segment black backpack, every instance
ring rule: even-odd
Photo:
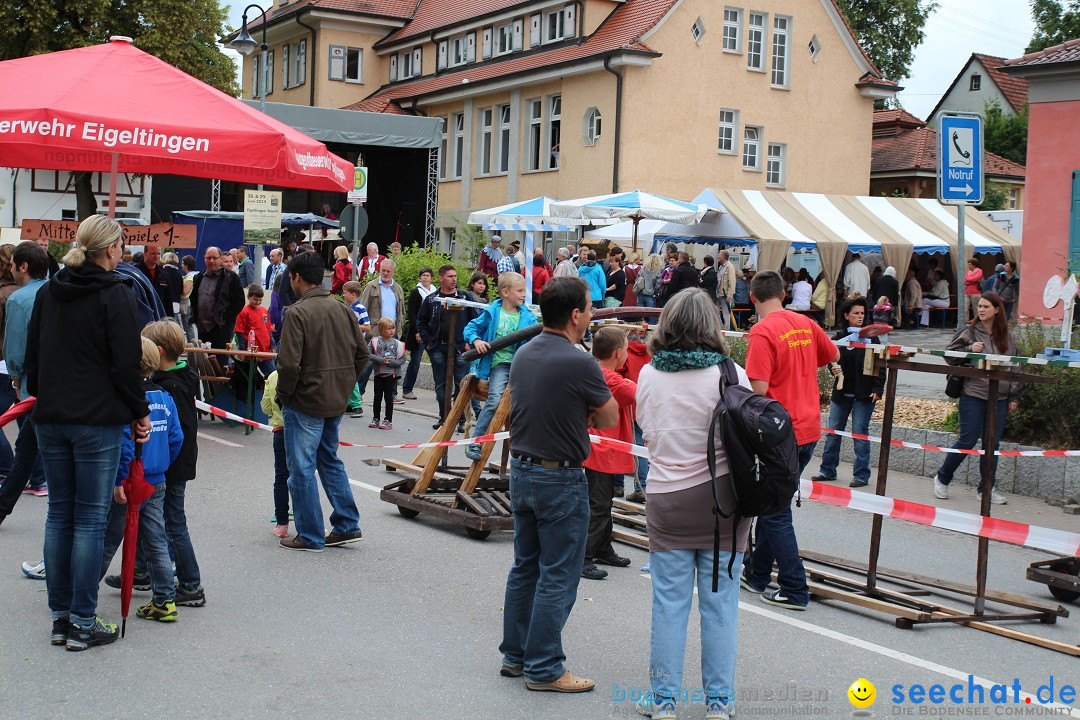
[[[741,520],[776,513],[788,508],[799,484],[798,450],[790,416],[780,403],[739,385],[735,363],[727,358],[721,365],[720,398],[715,407],[708,437],[707,456],[714,497],[714,539],[713,592],[718,590],[720,538],[720,517],[732,520],[732,549],[727,574],[732,577],[737,529]],[[718,483],[716,476],[716,441],[719,436],[722,441],[729,465],[729,483]]]

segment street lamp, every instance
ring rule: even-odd
[[[267,72],[267,57],[268,53],[267,34],[267,19],[266,12],[259,5],[251,4],[246,7],[243,12],[241,30],[235,39],[230,43],[230,47],[244,56],[250,56],[254,51],[257,44],[251,35],[247,27],[248,11],[254,8],[260,13],[262,20],[262,41],[259,46],[261,50],[259,71],[260,83],[260,109],[262,113],[266,114],[266,94],[268,81]],[[260,251],[254,253],[256,260],[256,277],[263,277],[263,263],[264,253]],[[260,191],[264,190],[261,182],[256,188]]]

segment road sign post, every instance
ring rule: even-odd
[[[965,206],[982,204],[984,197],[984,165],[983,120],[980,115],[967,113],[950,113],[939,116],[938,139],[937,192],[940,203],[957,205],[957,250],[955,260],[958,316],[956,326],[960,326],[966,321],[966,296],[964,291],[965,259]]]
[[[358,263],[360,242],[367,230],[367,215],[361,204],[367,201],[368,177],[368,171],[366,167],[358,166],[354,168],[354,189],[347,194],[347,200],[352,204],[345,210],[351,210],[350,214],[343,212],[339,218],[340,230],[345,238],[354,243],[353,258],[353,279],[357,279],[359,275]]]

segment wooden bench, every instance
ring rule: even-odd
[[[930,307],[930,325],[934,325],[935,312],[940,313],[941,323],[940,327],[944,329],[947,327],[947,321],[950,313],[954,313],[958,312],[958,308],[954,306],[950,306],[946,307]]]

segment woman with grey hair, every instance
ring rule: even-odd
[[[674,718],[676,699],[681,693],[688,618],[697,582],[701,622],[702,684],[706,697],[706,719],[728,719],[733,711],[739,581],[720,572],[718,593],[711,590],[715,522],[712,479],[707,460],[707,444],[713,410],[720,398],[721,364],[730,362],[717,307],[707,292],[694,288],[675,294],[665,306],[649,346],[654,360],[641,370],[637,390],[637,419],[650,450],[646,511],[653,593],[650,668],[652,691],[639,702],[639,711],[654,718]],[[739,568],[747,545],[750,521],[745,518],[734,531],[730,524],[720,522],[720,548],[736,547],[734,566]],[[727,458],[722,443],[715,450],[717,493],[729,487]],[[751,387],[743,368],[735,365],[740,385]],[[721,567],[728,565],[730,552],[722,552],[718,559]]]
[[[64,256],[64,267],[39,292],[27,335],[25,366],[29,393],[38,399],[32,414],[50,493],[44,545],[49,606],[52,612],[52,643],[75,651],[115,641],[118,626],[101,621],[96,614],[107,515],[113,499],[125,426],[129,426],[136,443],[148,440],[151,426],[140,367],[142,355],[135,295],[115,269],[122,255],[122,228],[113,220],[96,214],[82,221],[76,233],[77,245]]]
[[[642,307],[656,307],[660,284],[660,274],[664,267],[664,260],[658,253],[652,253],[647,257],[636,279],[641,281],[633,287],[638,299],[638,304]]]

